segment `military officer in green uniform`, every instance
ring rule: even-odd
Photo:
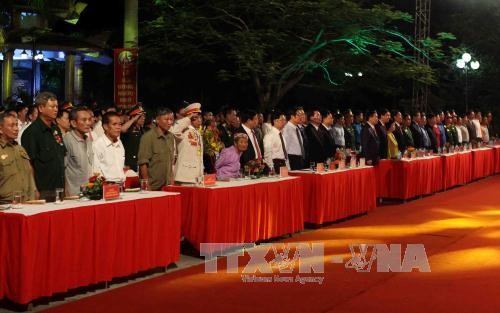
[[[356,150],[355,137],[356,135],[355,130],[353,126],[354,118],[353,114],[351,110],[347,110],[344,114],[344,120],[345,122],[344,129],[345,147],[352,150]]]
[[[446,114],[445,125],[446,137],[446,141],[450,146],[454,146],[459,144],[458,141],[458,136],[456,127],[452,124],[452,115],[449,113]]]
[[[22,197],[21,201],[31,200],[35,199],[35,185],[30,160],[28,155],[22,146],[18,145],[16,141],[19,131],[17,119],[9,114],[3,113],[0,116],[0,203],[9,203],[13,201],[13,191],[20,191]]]

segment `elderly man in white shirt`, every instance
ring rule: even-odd
[[[100,137],[93,142],[94,160],[93,164],[95,172],[99,172],[105,177],[107,181],[114,181],[116,182],[125,180],[124,164],[125,160],[125,151],[122,143],[119,138],[121,131],[121,120],[119,115],[114,112],[107,112],[102,118],[102,124],[104,131],[104,136]]]
[[[289,167],[288,162],[288,155],[286,149],[286,144],[282,132],[283,128],[287,122],[284,114],[280,112],[273,112],[271,117],[271,121],[273,126],[271,128],[264,137],[264,160],[270,169],[274,169],[275,173],[279,173],[280,167],[285,166]]]

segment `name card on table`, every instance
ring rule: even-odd
[[[354,155],[352,158],[351,156],[350,163],[350,168],[355,168],[356,166],[356,158]]]
[[[118,184],[104,184],[103,187],[103,196],[104,200],[115,200],[120,198],[120,188]]]
[[[321,173],[325,171],[325,168],[323,163],[317,163],[316,167],[316,171],[319,173]]]
[[[280,174],[279,172],[280,177],[287,177],[289,176],[288,169],[286,166],[282,166],[281,168],[280,166]]]
[[[204,175],[204,186],[212,186],[216,184],[216,174],[206,174],[208,175]]]
[[[358,166],[363,167],[366,165],[365,160],[365,158],[360,158],[360,162],[359,163],[360,165]]]

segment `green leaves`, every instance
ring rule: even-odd
[[[305,75],[310,75],[317,71],[333,86],[337,85],[336,73],[344,74],[338,65],[342,64],[344,68],[356,67],[360,56],[365,59],[364,66],[385,64],[391,68],[385,72],[410,79],[416,77],[423,82],[432,83],[436,81],[433,69],[416,65],[412,62],[416,46],[407,38],[397,31],[396,25],[412,22],[412,16],[405,12],[398,11],[387,5],[381,4],[366,8],[353,1],[341,0],[248,0],[154,0],[158,11],[152,12],[157,16],[144,24],[142,56],[154,62],[166,62],[170,64],[197,64],[210,63],[218,67],[217,77],[222,80],[235,79],[254,82],[260,100],[273,102],[260,105],[275,105],[287,91]],[[454,39],[453,35],[441,32],[436,39],[427,39],[422,43],[437,60],[444,57],[441,41]]]

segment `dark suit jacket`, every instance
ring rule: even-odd
[[[379,138],[380,145],[379,146],[379,154],[381,159],[387,159],[388,145],[387,134],[385,125],[384,125],[379,121],[375,127],[377,134]]]
[[[327,129],[322,130],[322,125],[317,129],[310,123],[305,129],[306,137],[307,135],[308,142],[309,162],[323,163],[329,156],[327,154],[327,138],[324,137],[324,132]]]
[[[438,147],[436,135],[434,131],[433,127],[428,124],[426,124],[425,127],[425,129],[429,137],[431,144],[430,149],[432,149],[436,154],[438,151]]]
[[[407,147],[403,130],[402,131],[402,127],[395,124],[396,129],[395,127],[394,135],[398,144],[398,149],[403,153],[406,149]]]
[[[218,129],[220,133],[220,138],[221,140],[224,144],[226,148],[231,146],[234,144],[233,137],[232,127],[225,123],[223,124],[218,125]]]
[[[305,167],[309,167],[309,143],[306,132],[305,131],[305,127],[301,126],[297,126],[301,134],[303,140],[304,154],[304,164],[307,166]]]
[[[476,131],[475,127],[472,122],[473,121],[468,120],[466,124],[464,125],[466,126],[469,133],[469,141],[471,142],[475,141],[477,137],[476,135]]]
[[[421,132],[420,127],[414,122],[412,122],[410,129],[411,129],[413,140],[414,140],[415,148],[420,149],[418,148],[423,148],[423,136]]]
[[[362,130],[361,135],[361,141],[362,153],[365,158],[367,162],[372,160],[372,165],[378,164],[380,157],[379,150],[380,152],[380,143],[379,138],[375,130],[372,129],[370,125],[366,124],[365,125]]]
[[[319,132],[323,135],[325,147],[326,158],[330,158],[335,156],[336,146],[334,138],[331,132],[332,131],[327,130],[325,126],[321,124],[319,127]]]
[[[256,158],[256,151],[255,151],[251,142],[251,138],[253,137],[252,133],[247,133],[241,125],[235,132],[236,133],[242,133],[247,134],[249,138],[248,147],[246,151],[242,153],[241,157],[240,158],[240,164],[242,168],[248,161],[253,160]],[[262,158],[264,154],[263,145],[263,144],[258,138],[256,134],[257,141],[261,152]]]

